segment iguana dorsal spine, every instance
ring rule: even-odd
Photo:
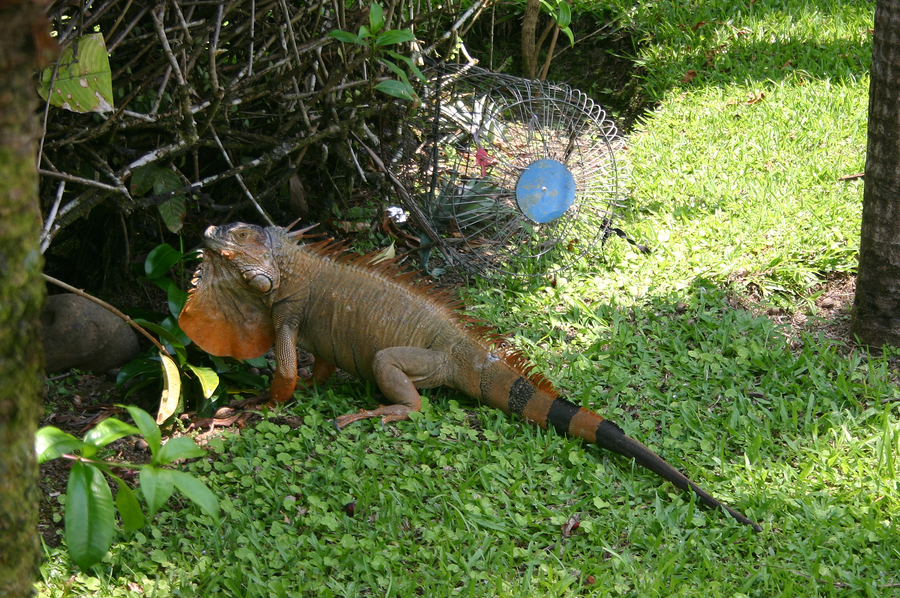
[[[178,323],[197,345],[214,355],[248,358],[262,355],[274,344],[276,368],[269,392],[273,403],[290,399],[298,382],[296,346],[314,354],[313,381],[323,381],[337,368],[375,383],[391,404],[336,418],[338,428],[364,418],[379,417],[384,423],[407,419],[410,412],[419,410],[421,400],[418,389],[446,386],[544,428],[550,427],[630,458],[686,491],[693,492],[705,506],[724,509],[740,522],[760,531],[759,525],[712,497],[656,454],[600,415],[563,399],[546,378],[539,374],[522,354],[505,346],[504,339],[491,332],[489,326],[464,314],[456,297],[411,273],[402,271],[393,260],[374,261],[374,255],[347,254],[344,244],[327,241],[300,245],[282,229],[237,223],[206,229],[203,260]]]

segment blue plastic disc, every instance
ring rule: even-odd
[[[541,224],[550,222],[560,217],[574,204],[576,187],[574,177],[564,164],[552,159],[543,159],[532,163],[522,172],[516,184],[516,199],[520,210],[531,220]]]

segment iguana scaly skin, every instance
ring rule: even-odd
[[[465,315],[452,295],[401,271],[390,259],[373,265],[373,257],[345,253],[343,244],[328,241],[299,245],[281,228],[238,223],[206,229],[204,255],[178,323],[198,346],[214,355],[247,359],[261,356],[274,344],[276,368],[269,392],[273,402],[290,400],[297,382],[296,345],[315,355],[312,380],[323,381],[337,368],[375,383],[391,404],[336,418],[340,428],[360,419],[378,417],[385,423],[405,419],[422,404],[418,389],[448,386],[510,414],[515,414],[543,428],[551,426],[561,432],[628,457],[682,489],[694,492],[701,502],[713,508],[723,508],[741,523],[762,529],[746,517],[719,502],[646,447],[597,414],[561,398],[547,379],[533,372],[522,354],[501,347],[500,339],[479,322]]]

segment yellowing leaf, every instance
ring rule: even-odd
[[[179,403],[181,387],[180,373],[177,366],[173,360],[166,355],[161,353],[161,358],[164,384],[159,408],[156,423],[161,424],[172,416],[176,411]]]
[[[38,91],[41,97],[55,106],[79,113],[92,112],[105,113],[115,110],[110,65],[102,33],[96,33],[80,37],[62,51],[58,63],[52,93],[50,91],[50,84],[53,77],[53,66],[43,71]]]

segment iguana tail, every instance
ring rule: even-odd
[[[704,504],[714,509],[723,508],[735,519],[741,523],[750,526],[756,531],[763,531],[760,526],[737,511],[720,502],[703,490],[654,452],[636,440],[628,436],[613,422],[606,420],[595,414],[597,418],[601,420],[596,429],[594,443],[608,450],[634,459],[636,463],[646,468],[680,488],[686,491],[692,491],[700,500]]]
[[[703,504],[714,509],[723,508],[740,523],[751,526],[756,531],[763,531],[760,526],[743,515],[725,505],[703,490],[654,452],[636,440],[626,435],[619,426],[594,412],[579,406],[559,396],[548,380],[538,375],[530,375],[520,367],[525,360],[514,354],[511,360],[503,360],[494,368],[485,368],[481,382],[481,397],[485,403],[509,413],[518,415],[544,428],[552,425],[556,430],[569,436],[578,438],[629,458],[685,491],[693,492]],[[502,367],[503,361],[509,369]]]

